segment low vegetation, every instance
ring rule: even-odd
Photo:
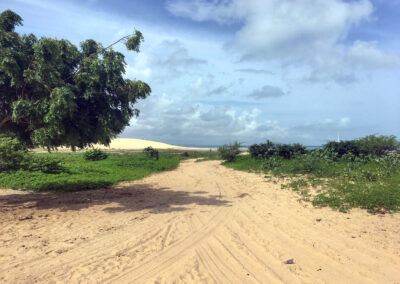
[[[148,159],[153,159],[153,158],[157,160],[159,160],[159,151],[151,147],[146,147],[148,148],[145,148],[143,152],[144,152]]]
[[[106,159],[108,158],[108,154],[104,152],[99,149],[91,149],[93,150],[89,150],[84,153],[83,156],[85,160],[97,161]]]
[[[8,188],[37,191],[74,191],[107,187],[122,181],[127,181],[140,179],[153,173],[176,168],[178,166],[181,159],[180,155],[169,153],[161,153],[158,160],[152,159],[148,159],[146,155],[142,153],[131,153],[109,154],[107,159],[99,160],[95,162],[83,158],[81,153],[49,153],[41,154],[38,153],[29,155],[36,161],[41,161],[37,167],[36,162],[32,162],[31,167],[19,167],[0,172],[0,188]]]
[[[250,146],[250,155],[240,156],[233,162],[224,164],[229,167],[239,170],[260,172],[264,172],[267,177],[274,176],[280,178],[284,181],[282,187],[291,189],[300,193],[303,200],[311,201],[315,206],[327,206],[344,211],[354,207],[366,208],[371,211],[396,211],[400,209],[400,157],[387,151],[398,149],[399,145],[394,136],[376,136],[372,135],[358,140],[335,142],[330,142],[324,145],[322,149],[307,151],[299,145],[277,145],[269,141],[264,144]]]
[[[218,152],[222,160],[224,160],[228,162],[233,162],[236,158],[240,152],[240,143],[236,142],[235,142],[232,144],[224,145],[218,148]]]

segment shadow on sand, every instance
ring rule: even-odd
[[[43,193],[15,193],[0,195],[0,212],[13,211],[26,209],[30,210],[35,209],[39,210],[46,209],[57,209],[62,211],[79,210],[98,205],[105,205],[109,204],[110,206],[103,209],[108,212],[130,212],[146,210],[151,213],[156,214],[175,211],[183,211],[188,209],[184,206],[190,204],[216,206],[230,206],[230,202],[218,196],[212,195],[207,195],[208,191],[200,191],[190,192],[183,190],[174,190],[167,188],[155,188],[148,184],[121,184],[105,189],[91,190],[78,192],[56,193],[49,192]]]

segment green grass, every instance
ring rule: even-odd
[[[122,181],[128,181],[140,179],[153,173],[173,169],[177,167],[182,157],[181,155],[172,153],[160,153],[160,160],[148,160],[144,154],[140,153],[132,153],[110,154],[108,159],[97,161],[88,161],[83,159],[83,154],[73,153],[47,153],[45,154],[33,154],[39,156],[51,158],[60,160],[68,172],[57,174],[48,174],[40,172],[32,172],[21,170],[13,172],[4,172],[0,173],[0,187],[25,190],[40,191],[74,191],[99,188],[106,187]]]
[[[275,156],[265,160],[259,160],[246,156],[240,156],[232,163],[224,162],[225,166],[238,170],[247,171],[261,171],[268,175],[285,178],[290,181],[283,183],[282,188],[289,188],[300,193],[304,200],[311,201],[314,206],[329,206],[344,212],[355,207],[364,208],[372,212],[383,211],[398,211],[400,207],[400,157],[390,157],[357,159],[353,161],[342,159],[332,160],[328,158],[314,154],[306,154],[293,159],[287,160]],[[310,194],[311,188],[314,193]]]

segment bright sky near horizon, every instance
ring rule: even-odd
[[[276,142],[300,142],[306,145],[318,145],[337,138],[352,139],[371,134],[400,135],[400,37],[400,0],[192,0],[135,0],[131,1],[81,0],[60,1],[30,0],[1,0],[0,10],[10,9],[18,13],[24,20],[23,25],[16,30],[21,33],[33,33],[37,36],[65,38],[76,44],[89,38],[102,42],[105,46],[136,29],[142,31],[145,41],[139,54],[128,53],[123,45],[115,47],[126,55],[127,77],[139,79],[149,83],[153,91],[150,97],[137,104],[141,112],[119,137],[147,139],[178,145],[215,145],[237,141],[247,144],[257,143],[269,139]]]

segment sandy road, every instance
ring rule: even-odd
[[[400,283],[400,214],[372,215],[362,210],[354,210],[348,215],[325,208],[319,209],[299,203],[296,193],[280,189],[280,185],[255,174],[234,171],[219,165],[217,161],[202,162],[186,161],[176,170],[155,175],[136,182],[123,183],[110,189],[63,194],[35,194],[0,190],[0,283],[74,283],[79,282],[100,283]],[[294,264],[284,264],[288,259],[294,259]]]

